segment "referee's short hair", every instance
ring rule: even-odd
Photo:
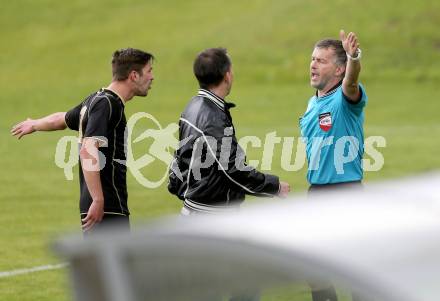
[[[326,48],[324,49],[330,48],[334,49],[335,53],[336,61],[334,62],[338,65],[342,65],[345,66],[347,61],[347,56],[342,44],[342,41],[334,39],[330,39],[328,38],[319,41],[316,43],[314,48]]]
[[[223,79],[225,75],[230,69],[231,65],[231,61],[229,57],[225,48],[210,48],[205,50],[198,54],[194,62],[193,67],[194,74],[197,79],[199,83],[200,88],[207,89],[213,86],[217,86]]]
[[[148,63],[154,59],[154,56],[151,54],[138,49],[130,48],[126,48],[124,49],[117,50],[113,53],[112,62],[112,70],[113,80],[120,81],[127,79],[131,71],[135,71],[141,74],[142,70],[145,66]]]

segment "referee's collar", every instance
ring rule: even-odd
[[[334,93],[337,89],[338,88],[342,85],[343,80],[342,80],[335,85],[327,92],[321,96],[318,96],[318,90],[316,90],[315,94],[317,98],[322,98],[330,95]]]
[[[120,99],[123,105],[124,107],[126,102],[117,92],[114,91],[114,90],[107,88],[102,88],[103,91],[107,91],[109,92]]]

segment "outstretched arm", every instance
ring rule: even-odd
[[[28,119],[17,124],[11,129],[11,134],[19,139],[25,135],[30,134],[37,131],[45,131],[64,130],[67,126],[65,122],[65,118],[66,112],[58,112],[39,119],[32,119],[28,118]]]
[[[350,32],[347,37],[342,29],[340,32],[340,36],[344,49],[348,55],[345,75],[342,86],[343,92],[345,96],[349,98],[353,102],[357,102],[360,98],[360,91],[358,81],[359,74],[361,69],[360,59],[360,52],[359,45],[357,37],[355,33]]]

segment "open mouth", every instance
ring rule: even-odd
[[[319,75],[317,73],[311,72],[310,76],[311,78],[311,80],[317,80]]]

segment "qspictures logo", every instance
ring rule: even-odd
[[[224,136],[219,142],[218,138],[202,135],[198,137],[188,137],[180,142],[177,138],[179,127],[177,123],[171,123],[164,127],[160,123],[153,115],[143,112],[139,112],[132,115],[127,122],[125,133],[126,144],[124,150],[127,159],[115,158],[114,163],[125,165],[139,184],[147,188],[157,188],[167,180],[170,165],[174,158],[175,151],[191,143],[192,149],[192,161],[198,163],[191,166],[192,175],[200,175],[203,168],[209,168],[216,163],[220,169],[230,167],[230,161],[222,162],[230,158],[231,152],[233,128],[224,128]],[[239,139],[235,163],[235,168],[242,170],[248,170],[250,166],[265,171],[271,171],[276,148],[281,147],[280,165],[283,170],[290,172],[298,171],[304,167],[307,160],[309,170],[318,170],[320,165],[321,153],[329,147],[333,147],[333,161],[337,174],[344,174],[344,166],[358,159],[362,154],[360,142],[355,136],[344,136],[337,139],[332,136],[324,138],[319,136],[309,141],[303,137],[279,137],[275,130],[266,134],[264,140],[256,136],[244,136]],[[64,136],[57,143],[55,153],[55,164],[62,169],[67,180],[73,180],[73,169],[79,162],[78,149],[82,146],[77,136]],[[378,171],[384,166],[384,158],[378,148],[386,147],[386,139],[381,136],[371,136],[366,138],[363,145],[365,154],[370,158],[362,158],[363,171]],[[103,153],[99,151],[97,158],[88,164],[83,164],[82,168],[94,170],[101,170],[106,165],[106,159]],[[246,151],[249,147],[262,149],[262,155],[261,160],[249,160],[248,164],[243,164]],[[331,126],[331,116],[323,116],[322,121],[323,131]],[[139,130],[144,127],[137,125],[142,121],[148,121],[152,126],[145,130]],[[154,163],[154,179],[148,177],[146,171]],[[102,142],[100,147],[107,147],[107,139],[103,137],[96,137]],[[310,147],[314,156],[307,158],[306,153],[306,147]],[[179,170],[173,170],[177,175],[181,174]]]

